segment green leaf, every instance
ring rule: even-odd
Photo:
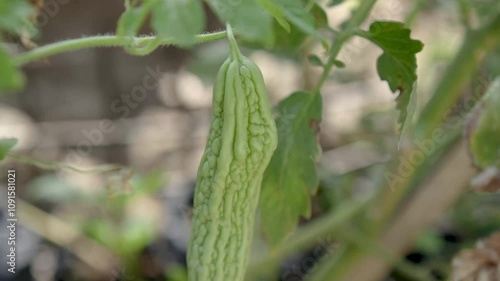
[[[312,65],[317,66],[324,66],[324,65],[320,58],[316,55],[309,55],[308,58],[309,61]]]
[[[297,226],[299,216],[309,217],[311,213],[310,195],[315,192],[318,185],[318,178],[315,163],[320,154],[320,148],[316,139],[316,133],[322,114],[322,104],[321,95],[302,92],[296,92],[281,102],[277,107],[276,123],[278,130],[278,146],[265,172],[262,184],[262,190],[260,200],[260,209],[262,214],[262,228],[271,246],[275,247],[280,245]]]
[[[302,45],[306,41],[307,36],[304,32],[299,29],[294,25],[292,25],[289,33],[281,26],[276,21],[273,25],[273,31],[274,43],[272,47],[274,51],[286,53],[293,53],[297,52]]]
[[[416,58],[416,54],[422,50],[423,46],[422,42],[410,38],[411,30],[404,27],[404,23],[385,21],[380,21],[372,23],[368,32],[362,32],[358,34],[378,45],[383,50],[383,54],[377,59],[377,70],[381,79],[387,81],[392,92],[400,91],[396,100],[398,109],[400,112],[398,123],[400,124],[400,130],[404,131],[406,123],[410,123],[415,105],[411,97],[414,91],[414,86],[417,79],[416,69],[417,67]],[[413,97],[414,102],[416,97]]]
[[[334,62],[333,62],[336,67],[339,68],[345,68],[346,64],[345,66],[345,63],[339,60],[334,60]]]
[[[24,75],[20,72],[12,62],[11,59],[5,51],[0,47],[0,92],[5,91],[16,91],[20,90],[24,87],[25,81]]]
[[[500,78],[497,78],[490,86],[487,92],[481,101],[472,111],[466,127],[466,134],[469,142],[469,146],[475,165],[483,169],[492,166],[500,167]]]
[[[288,32],[290,32],[290,26],[285,17],[279,6],[278,6],[273,2],[270,0],[257,0],[257,2],[271,14],[279,25]]]
[[[129,216],[123,225],[121,232],[121,237],[122,253],[131,254],[135,254],[146,246],[151,243],[155,236],[155,226],[150,222],[143,220],[139,218],[130,218]]]
[[[29,23],[29,18],[32,14],[33,10],[32,6],[25,0],[0,0],[0,30],[6,31],[14,34],[18,34],[26,28]]]
[[[308,37],[308,34],[294,24],[290,24],[290,30],[286,30],[275,18],[273,21],[273,26],[272,31],[274,40],[273,41],[272,50],[276,52],[284,53],[289,54],[295,54],[303,44]],[[315,4],[311,9],[309,13],[310,13],[314,22],[315,29],[328,27],[328,23],[327,19],[326,14],[320,6]],[[253,45],[255,47],[261,48],[263,46],[257,46]],[[282,10],[281,6],[276,6]]]
[[[324,22],[327,22],[326,15],[319,5],[315,4],[311,10],[312,11],[308,11],[302,1],[276,0],[277,4],[281,9],[287,20],[294,24],[298,28],[307,34],[323,42],[328,40],[318,31],[318,27],[323,27]],[[320,15],[323,11],[324,16]],[[317,25],[318,22],[321,25]]]
[[[120,17],[118,21],[117,28],[117,35],[131,37],[136,36],[140,29],[143,25],[147,18],[151,10],[157,2],[157,0],[147,0],[142,5],[135,7],[131,7],[124,12]]]
[[[179,46],[192,46],[195,42],[195,36],[203,31],[205,26],[205,16],[202,4],[199,0],[160,0],[153,10],[152,27],[160,38],[172,38]]]
[[[0,160],[3,160],[17,143],[17,139],[13,138],[3,138],[5,139],[0,139]]]
[[[330,7],[336,6],[341,4],[346,0],[330,0],[327,5]]]
[[[259,42],[268,47],[272,42],[272,35],[271,31],[272,25],[272,19],[260,5],[254,0],[206,0],[212,9],[222,22],[229,22],[239,37],[249,41]]]

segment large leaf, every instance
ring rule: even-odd
[[[383,54],[377,59],[377,70],[381,79],[387,81],[392,92],[400,91],[396,100],[398,109],[400,112],[399,120],[400,128],[403,132],[407,121],[411,121],[413,110],[415,106],[415,97],[411,97],[414,92],[414,86],[417,79],[416,69],[417,67],[416,58],[416,54],[422,50],[423,46],[422,42],[410,38],[411,30],[404,27],[404,23],[387,21],[380,21],[372,23],[368,31],[359,34],[368,39],[377,45],[383,50]]]
[[[0,160],[3,160],[16,144],[17,143],[17,139],[13,138],[8,138],[4,139],[0,139]]]
[[[152,26],[155,31],[160,38],[172,38],[179,46],[192,46],[195,42],[195,36],[203,31],[205,26],[205,16],[202,4],[199,0],[160,0],[153,11]]]
[[[222,22],[229,22],[241,38],[251,41],[259,42],[265,45],[270,45],[272,41],[272,35],[271,31],[272,23],[271,16],[254,0],[206,0],[212,9],[217,15]]]
[[[276,247],[296,228],[300,216],[309,217],[311,212],[310,195],[317,189],[318,179],[315,163],[320,154],[320,149],[317,143],[316,134],[322,114],[322,103],[320,94],[311,94],[304,92],[296,92],[281,102],[277,107],[276,123],[278,130],[278,146],[265,172],[262,184],[262,189],[260,201],[260,207],[262,219],[262,228],[271,246]]]

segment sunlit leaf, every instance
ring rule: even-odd
[[[412,112],[415,106],[415,102],[412,102],[412,95],[414,92],[414,86],[417,79],[416,68],[417,70],[416,54],[422,50],[423,46],[422,42],[410,38],[411,30],[404,27],[404,23],[385,21],[377,21],[370,25],[369,31],[360,33],[364,37],[368,39],[377,45],[383,50],[383,54],[377,59],[377,70],[381,79],[387,81],[392,92],[400,91],[396,100],[397,107],[400,112],[399,120],[400,130],[404,131],[405,124],[411,120],[412,116]],[[416,97],[413,97],[414,101]]]

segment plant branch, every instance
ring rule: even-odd
[[[73,254],[92,269],[100,274],[103,278],[112,278],[112,270],[116,265],[117,259],[114,253],[103,247],[93,240],[85,236],[76,228],[68,224],[62,220],[52,215],[21,199],[17,198],[19,220],[22,224],[35,233],[59,246],[64,248]]]
[[[309,223],[305,226],[298,229],[282,247],[273,252],[268,251],[252,260],[247,270],[248,275],[262,272],[272,266],[274,262],[289,255],[305,250],[315,245],[320,239],[324,239],[329,235],[334,233],[344,225],[350,221],[355,216],[363,211],[367,204],[367,200],[361,200],[353,202],[347,202],[323,216]]]
[[[444,200],[449,207],[458,196],[454,193],[445,198],[440,193],[438,197],[435,192],[440,192],[443,185],[451,187],[451,181],[456,179],[460,174],[461,185],[469,179],[471,173],[456,173],[459,169],[455,169],[455,176],[449,176],[445,177],[449,182],[445,184],[441,180],[441,186],[436,185],[431,189],[426,185],[412,189],[422,180],[420,176],[423,169],[428,171],[427,165],[434,157],[443,153],[456,136],[453,131],[446,142],[434,143],[436,147],[432,154],[427,156],[407,174],[390,190],[387,187],[388,182],[384,175],[388,173],[398,175],[402,159],[406,159],[413,153],[423,153],[418,147],[414,146],[395,154],[394,160],[388,167],[387,173],[382,173],[378,179],[380,193],[374,207],[378,215],[373,223],[370,235],[379,240],[396,254],[402,254],[414,241],[417,230],[427,227],[431,223],[430,218],[434,219],[443,213],[441,207],[435,210],[440,212],[431,216],[419,214],[422,218],[418,219],[416,224],[419,228],[411,228],[414,232],[406,238],[399,233],[400,245],[392,245],[392,241],[387,238],[395,227],[402,222],[413,222],[413,217],[409,220],[404,212],[395,217],[397,211],[403,198],[416,189],[417,195],[405,208],[409,213],[411,205],[411,216],[415,215],[415,207],[421,212],[427,212],[436,206],[425,206],[419,196]],[[415,141],[433,141],[430,136],[443,125],[446,115],[453,107],[460,97],[464,86],[478,67],[487,52],[500,44],[500,39],[496,35],[500,30],[500,14],[497,18],[481,29],[468,33],[463,45],[436,88],[431,99],[426,105],[414,129],[416,137]],[[377,261],[358,250],[347,254],[340,260],[343,265],[343,273],[329,274],[339,280],[373,280],[367,276],[379,276],[386,272],[387,268],[383,262]],[[469,165],[467,159],[461,159],[462,163],[455,159],[446,165],[452,166],[455,164],[468,171],[470,167],[462,165]],[[359,279],[359,268],[366,268],[365,276]],[[393,227],[386,231],[391,219],[394,223]],[[398,231],[407,232],[404,228],[397,227]],[[454,188],[452,192],[458,192],[463,189],[458,190]],[[460,130],[461,126],[456,129]]]
[[[424,139],[446,119],[446,115],[462,95],[462,90],[466,84],[477,70],[481,62],[487,53],[500,45],[500,15],[497,15],[491,22],[478,30],[470,31],[464,40],[464,43],[455,58],[449,66],[447,71],[428,102],[423,110],[415,127],[415,132],[418,139]]]
[[[469,164],[469,157],[465,148],[465,144],[462,142],[455,145],[453,150],[438,168],[434,176],[430,178],[428,182],[418,190],[413,197],[399,213],[398,217],[394,220],[380,238],[376,238],[380,246],[386,251],[395,256],[401,256],[411,248],[415,240],[423,229],[425,229],[433,224],[446,212],[465,190],[466,184],[473,176],[476,172],[473,167]],[[387,263],[377,257],[367,255],[362,258],[356,260],[356,266],[351,267],[350,273],[334,280],[359,280],[372,281],[379,280],[384,277],[389,269]],[[359,268],[363,268],[362,272],[358,270]],[[435,193],[439,192],[438,197]]]
[[[126,168],[125,167],[117,164],[110,164],[97,166],[93,168],[89,169],[82,169],[69,165],[63,163],[55,162],[46,162],[20,155],[10,154],[6,156],[17,162],[30,165],[46,170],[68,170],[80,173],[104,173],[118,171]]]
[[[117,47],[138,46],[142,47],[153,46],[157,43],[159,46],[166,45],[174,45],[175,41],[171,39],[159,39],[155,36],[137,37],[130,38],[113,35],[101,35],[103,36],[82,37],[84,38],[73,39],[57,42],[40,47],[34,49],[18,55],[13,58],[14,63],[18,65],[23,65],[33,61],[61,53],[96,47]],[[226,31],[217,32],[197,35],[195,38],[196,44],[210,42],[226,38]],[[145,50],[152,51],[149,48]],[[141,54],[139,51],[137,54]]]
[[[366,19],[369,15],[371,11],[377,0],[367,0],[360,4],[359,8],[355,11],[351,18],[347,23],[345,27],[339,32],[335,38],[330,51],[328,60],[325,65],[323,72],[316,84],[312,92],[314,93],[318,93],[323,85],[326,81],[334,65],[338,55],[344,44],[346,42],[355,34],[355,32]]]

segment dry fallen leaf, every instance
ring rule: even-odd
[[[500,232],[496,232],[487,238],[478,242],[475,249],[469,249],[461,252],[452,260],[452,281],[500,281]]]

